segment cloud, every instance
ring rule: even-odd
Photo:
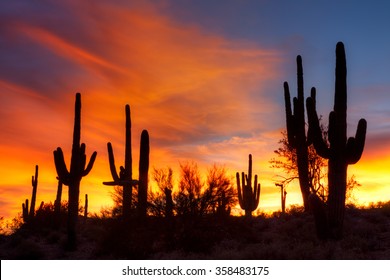
[[[105,147],[108,140],[113,143],[118,163],[123,162],[124,124],[124,104],[129,103],[131,107],[133,126],[133,169],[137,169],[140,130],[147,128],[150,132],[152,147],[151,162],[156,166],[176,165],[179,159],[186,157],[208,163],[217,158],[211,154],[214,149],[224,159],[232,161],[241,150],[238,144],[247,145],[251,138],[276,121],[268,117],[280,109],[274,102],[276,96],[267,91],[278,76],[281,59],[277,51],[263,48],[257,44],[229,39],[203,30],[194,25],[186,26],[165,15],[158,6],[147,2],[139,3],[97,1],[92,3],[76,1],[59,2],[49,1],[36,5],[26,2],[2,4],[0,35],[6,43],[1,45],[0,90],[3,103],[0,108],[0,128],[6,136],[0,147],[2,155],[0,164],[9,184],[17,174],[21,178],[30,178],[31,166],[40,163],[40,170],[45,173],[41,188],[51,195],[55,193],[55,171],[51,152],[59,145],[64,149],[65,159],[69,163],[73,119],[74,93],[80,91],[82,95],[82,141],[87,144],[87,155],[98,150],[98,157],[91,174],[82,180],[82,187],[96,203],[95,209],[110,200],[107,188],[101,186],[101,182],[110,178]],[[261,119],[270,119],[262,123]]]

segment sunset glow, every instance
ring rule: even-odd
[[[245,30],[256,23],[247,23],[235,28],[244,30],[240,37],[237,30],[228,29],[227,19],[213,10],[200,17],[200,8],[194,9],[192,16],[185,17],[198,1],[188,1],[188,10],[173,1],[63,1],[61,5],[55,1],[45,1],[35,6],[25,0],[20,4],[0,3],[0,101],[0,216],[11,218],[21,211],[21,203],[31,196],[31,179],[36,164],[40,166],[37,203],[55,201],[57,182],[52,152],[59,146],[63,149],[66,163],[70,164],[75,92],[82,94],[82,120],[81,141],[85,143],[87,158],[96,150],[98,155],[92,172],[81,181],[81,200],[88,193],[90,212],[99,212],[102,207],[110,207],[112,187],[104,186],[101,182],[111,180],[106,144],[112,142],[118,167],[123,163],[125,134],[125,104],[130,104],[132,121],[133,171],[138,177],[139,142],[141,130],[149,130],[151,150],[150,166],[158,168],[173,167],[176,181],[179,175],[179,162],[193,161],[198,164],[203,174],[215,163],[225,167],[233,177],[236,171],[246,171],[249,152],[254,156],[254,173],[259,175],[262,186],[260,205],[262,211],[278,210],[280,206],[280,195],[274,181],[282,171],[271,169],[269,164],[285,126],[283,82],[289,81],[294,97],[296,80],[295,55],[303,55],[306,96],[311,86],[317,86],[319,111],[326,119],[333,106],[334,48],[337,40],[343,40],[346,46],[349,94],[348,98],[348,135],[353,136],[359,118],[366,118],[368,123],[366,146],[362,159],[348,170],[362,186],[354,192],[358,203],[365,203],[390,200],[389,182],[390,150],[390,79],[380,69],[387,69],[388,61],[376,57],[390,49],[389,40],[377,46],[376,54],[368,53],[366,44],[361,44],[347,29],[331,30],[320,40],[316,41],[317,35],[309,36],[310,30],[289,26],[284,33],[269,15],[262,14],[250,19],[269,21],[267,28],[275,27],[275,32],[260,30]],[[288,187],[287,204],[301,204],[302,200],[296,183]],[[251,1],[246,8],[241,6],[238,11],[258,9],[261,14],[262,4]],[[378,61],[382,64],[373,69],[370,61]],[[67,187],[63,188],[63,198],[67,199]],[[231,6],[246,4],[228,1]],[[258,35],[244,35],[247,31]],[[234,17],[230,20],[239,22],[239,18]],[[332,20],[342,21],[335,15]],[[279,17],[286,26],[288,21]],[[208,19],[211,28],[205,27]]]

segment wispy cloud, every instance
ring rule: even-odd
[[[132,109],[134,158],[136,159],[140,131],[145,128],[150,131],[152,147],[152,166],[176,165],[184,157],[206,164],[220,160],[222,164],[235,161],[241,157],[246,159],[247,151],[242,155],[252,138],[273,123],[269,116],[280,109],[274,104],[276,94],[268,91],[270,83],[278,79],[280,58],[280,53],[249,42],[227,39],[194,26],[183,26],[162,13],[156,5],[99,2],[92,3],[75,1],[63,3],[48,1],[35,7],[29,1],[19,5],[13,3],[3,4],[1,36],[6,43],[2,45],[0,79],[1,98],[4,102],[0,110],[0,128],[6,136],[0,147],[2,155],[0,164],[8,179],[2,182],[2,189],[12,181],[17,166],[19,178],[30,178],[31,167],[39,163],[47,171],[43,189],[51,187],[54,200],[55,188],[55,173],[51,155],[56,146],[63,146],[66,157],[70,155],[74,94],[78,91],[82,92],[82,141],[87,142],[87,155],[98,150],[98,159],[89,177],[83,180],[83,190],[102,199],[96,201],[95,210],[100,208],[99,202],[110,200],[107,189],[100,184],[109,176],[105,142],[111,141],[118,155],[117,160],[122,161],[124,134],[124,104],[129,103]]]

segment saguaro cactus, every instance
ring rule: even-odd
[[[138,213],[140,218],[146,217],[147,209],[147,199],[148,181],[149,159],[150,148],[149,143],[149,135],[147,130],[143,130],[141,134],[140,147],[139,171],[138,199]]]
[[[284,91],[285,103],[286,119],[288,142],[291,147],[296,150],[300,189],[302,196],[305,210],[308,210],[308,198],[310,194],[310,185],[311,183],[309,179],[308,146],[309,144],[307,140],[305,126],[304,98],[303,73],[302,60],[301,56],[297,56],[297,97],[293,97],[293,111],[291,108],[290,94],[289,87],[287,82],[284,83]],[[315,99],[315,96],[311,97]]]
[[[167,217],[169,219],[173,217],[173,203],[172,194],[172,190],[166,187],[164,188],[165,200],[165,217]]]
[[[80,182],[83,177],[89,174],[93,166],[97,153],[96,151],[93,153],[87,166],[86,165],[86,156],[85,151],[86,147],[83,142],[80,146],[81,123],[81,97],[80,93],[76,93],[74,127],[72,149],[70,168],[69,172],[66,166],[62,149],[59,146],[54,152],[54,157],[55,165],[59,180],[64,184],[68,186],[68,240],[70,248],[75,248],[76,244],[76,227],[78,218],[79,202]]]
[[[284,187],[284,184],[278,183],[274,184],[278,187],[280,187],[281,191],[281,210],[284,215],[286,207],[286,202],[287,192]]]
[[[306,103],[309,121],[309,132],[318,155],[324,158],[328,159],[328,193],[327,214],[321,213],[318,206],[314,212],[317,213],[317,217],[327,218],[326,224],[316,228],[327,229],[328,233],[319,233],[324,237],[326,237],[338,239],[342,237],[344,215],[345,211],[345,202],[347,178],[347,168],[349,164],[355,164],[361,157],[364,147],[367,124],[365,119],[360,119],[357,129],[355,137],[350,137],[347,141],[347,90],[346,77],[347,73],[346,64],[345,52],[343,43],[339,42],[336,47],[335,93],[334,98],[334,109],[329,115],[329,120],[328,137],[330,145],[323,139],[315,106],[315,100],[309,96]],[[318,205],[318,199],[315,198],[311,200],[314,201],[313,205]],[[314,87],[311,92],[315,93]]]
[[[236,173],[237,186],[238,192],[238,197],[240,206],[245,212],[245,217],[251,217],[253,211],[257,209],[259,203],[260,195],[260,183],[257,183],[258,178],[256,174],[254,177],[254,184],[252,190],[252,156],[250,153],[249,157],[249,161],[248,174],[247,176],[243,171],[241,176],[242,186],[241,185],[239,172]]]
[[[31,199],[30,210],[28,210],[29,206],[29,202],[27,198],[25,202],[25,203],[22,204],[22,213],[23,221],[26,222],[34,218],[35,214],[35,207],[37,190],[38,182],[38,165],[36,165],[35,168],[35,177],[33,174],[32,179],[32,195]]]
[[[86,223],[88,215],[88,194],[85,194],[85,198],[84,209],[84,223]]]
[[[120,166],[119,175],[117,172],[113,150],[110,142],[107,143],[107,146],[109,157],[110,170],[112,175],[113,181],[111,182],[103,182],[103,184],[113,186],[117,185],[123,187],[123,192],[122,211],[124,219],[129,219],[131,211],[132,195],[132,187],[137,185],[139,183],[132,178],[132,161],[131,138],[131,129],[130,106],[126,104],[125,108],[126,122],[125,127],[126,131],[125,140],[125,151],[124,166]]]
[[[109,182],[103,182],[103,184],[113,186],[123,186],[123,200],[122,204],[123,218],[126,219],[130,218],[131,213],[132,193],[132,187],[139,185],[138,193],[139,193],[138,201],[139,205],[139,215],[146,215],[146,203],[149,161],[149,137],[148,133],[145,129],[141,135],[140,159],[139,172],[139,179],[141,182],[132,178],[132,161],[131,138],[131,129],[130,106],[126,104],[125,108],[126,120],[125,159],[125,163],[123,167],[121,165],[119,175],[116,169],[114,155],[111,143],[107,143],[109,158],[109,163],[113,181]]]

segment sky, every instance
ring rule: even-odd
[[[111,181],[106,144],[112,142],[118,167],[123,164],[125,132],[125,105],[130,104],[132,121],[133,171],[137,175],[140,133],[144,128],[149,131],[151,148],[150,169],[172,167],[177,181],[180,163],[196,162],[204,175],[213,164],[223,166],[233,177],[236,171],[247,171],[249,152],[253,155],[253,170],[262,184],[260,210],[277,210],[280,206],[279,191],[274,182],[283,171],[271,169],[269,164],[285,126],[283,81],[289,82],[292,95],[296,95],[296,56],[301,54],[303,61],[306,97],[312,86],[317,87],[317,112],[326,119],[333,106],[335,54],[336,43],[341,40],[345,44],[348,73],[348,136],[354,136],[358,120],[364,117],[368,123],[366,144],[361,161],[349,168],[349,175],[354,174],[361,185],[354,194],[358,204],[390,200],[389,182],[390,150],[390,51],[389,18],[390,5],[389,1],[245,1],[231,0],[91,1],[34,1],[1,1],[0,7],[0,216],[7,218],[17,215],[24,200],[31,197],[31,177],[39,164],[39,179],[37,203],[54,201],[57,186],[53,152],[58,146],[64,150],[65,160],[69,166],[72,140],[75,94],[80,91],[82,98],[82,122],[81,141],[86,143],[86,154],[98,153],[94,168],[81,182],[80,198],[88,194],[90,212],[97,212],[112,205],[111,187],[102,185],[102,181]],[[296,183],[288,187],[287,204],[303,204]],[[65,186],[63,198],[67,196]]]

